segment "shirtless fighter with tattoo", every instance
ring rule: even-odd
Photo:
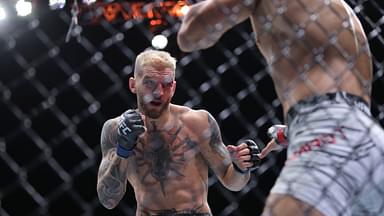
[[[136,216],[151,215],[212,215],[211,211],[207,202],[208,184],[208,169],[212,170],[225,187],[233,191],[239,191],[246,185],[250,178],[250,171],[257,168],[259,160],[257,154],[261,152],[252,140],[246,140],[236,145],[224,145],[221,136],[219,127],[216,121],[206,110],[194,110],[188,107],[171,104],[171,100],[174,94],[176,86],[175,75],[176,60],[168,53],[163,51],[147,50],[138,55],[135,65],[134,76],[129,81],[129,88],[137,97],[138,110],[129,109],[120,116],[106,121],[103,127],[101,135],[101,144],[102,158],[98,175],[97,190],[100,202],[108,209],[112,209],[120,202],[126,191],[127,181],[131,184],[134,190],[137,204]]]

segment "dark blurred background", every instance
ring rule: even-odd
[[[282,110],[265,67],[264,61],[254,44],[250,23],[247,21],[226,33],[217,45],[206,50],[190,53],[183,53],[177,47],[176,36],[180,21],[179,17],[171,15],[164,10],[156,9],[161,16],[149,17],[147,11],[142,11],[142,17],[137,19],[124,17],[122,12],[135,13],[129,5],[122,3],[156,5],[166,1],[102,1],[86,4],[87,1],[78,1],[78,10],[74,10],[74,1],[67,1],[63,8],[52,9],[45,0],[25,1],[33,4],[32,14],[24,17],[17,16],[14,7],[16,0],[1,0],[0,4],[7,10],[7,18],[0,21],[0,216],[43,215],[134,215],[135,209],[134,193],[130,187],[121,203],[113,210],[108,210],[100,205],[96,192],[97,171],[101,158],[99,141],[102,124],[108,119],[117,116],[127,109],[135,107],[135,96],[128,91],[127,84],[133,70],[133,65],[136,55],[145,49],[152,46],[151,41],[155,34],[164,34],[168,39],[168,44],[164,49],[178,59],[177,88],[173,103],[210,111],[221,127],[223,138],[226,143],[233,143],[242,138],[251,138],[260,143],[267,143],[266,130],[273,124],[283,123]],[[247,187],[240,192],[231,192],[225,189],[213,175],[209,180],[209,201],[214,215],[259,215],[264,205],[265,200],[285,160],[284,151],[273,153],[264,160],[260,169],[256,171]],[[383,32],[384,18],[384,4],[382,0],[349,0],[350,4],[361,20],[368,36],[373,56],[374,74],[372,111],[376,119],[384,125],[384,78],[383,74],[384,44]],[[118,10],[113,7],[107,17],[101,13],[113,2],[123,7]],[[74,26],[68,36],[74,12],[78,12],[79,26]]]

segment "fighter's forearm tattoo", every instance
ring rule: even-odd
[[[104,124],[101,136],[101,150],[103,154],[103,158],[99,169],[98,178],[98,193],[100,201],[105,207],[109,208],[113,208],[120,200],[123,196],[125,192],[127,173],[127,167],[121,165],[122,159],[116,157],[115,152],[116,141],[117,135],[116,131],[117,129],[117,123],[113,121],[108,121]]]
[[[126,167],[121,168],[122,164],[121,163],[122,159],[116,158],[114,161],[112,158],[115,153],[111,151],[111,156],[103,160],[100,167],[98,179],[98,193],[100,201],[104,206],[108,208],[112,208],[117,205],[123,196],[125,192],[126,185],[127,171]]]

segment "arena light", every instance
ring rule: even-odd
[[[90,0],[83,0],[79,5],[79,19],[85,23],[96,24],[103,20],[110,22],[121,21],[125,21],[133,19],[137,19],[141,20],[144,19],[149,20],[149,24],[151,28],[167,25],[168,23],[164,17],[166,16],[175,18],[184,16],[188,11],[189,7],[186,0],[181,0],[177,1],[173,0],[166,0],[159,2],[133,1],[132,2],[126,1],[119,2],[113,1],[105,2]]]
[[[182,15],[183,16],[185,16],[188,12],[190,8],[191,7],[187,5],[183,5],[182,7],[181,5],[180,12]]]
[[[32,11],[32,4],[31,2],[27,2],[23,0],[18,0],[16,4],[15,5],[16,11],[18,16],[25,16],[29,15]]]
[[[7,16],[5,9],[0,5],[0,21],[3,20],[5,20]]]
[[[59,9],[60,9],[64,8],[66,1],[67,0],[49,0],[49,7],[54,10]]]
[[[168,40],[166,36],[160,34],[155,36],[154,36],[151,42],[153,47],[156,49],[163,49],[167,46],[168,42]]]
[[[96,2],[98,0],[83,0],[83,3],[87,5],[90,5]]]

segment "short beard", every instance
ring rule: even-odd
[[[146,108],[146,104],[141,101],[137,104],[139,105],[139,109],[144,115],[150,117],[148,118],[156,119],[160,117],[163,112],[167,109],[170,103],[170,101],[165,102],[167,103],[162,104],[159,111],[151,111],[151,110]]]

